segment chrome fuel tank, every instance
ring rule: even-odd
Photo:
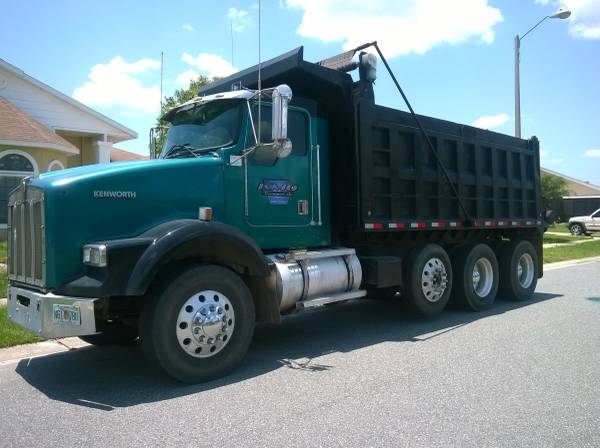
[[[357,290],[362,280],[362,270],[354,249],[341,248],[318,251],[297,252],[269,255],[268,257],[272,263],[272,279],[276,289],[276,295],[279,300],[281,311],[286,311],[294,307],[297,302]]]

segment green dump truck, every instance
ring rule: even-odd
[[[261,87],[256,66],[207,86],[197,97],[168,111],[163,118],[170,123],[159,159],[88,166],[46,173],[26,179],[9,195],[8,234],[9,315],[12,321],[45,338],[76,336],[97,345],[130,343],[138,338],[147,357],[175,378],[185,382],[204,381],[224,375],[238,365],[249,348],[256,323],[278,323],[288,314],[341,301],[395,294],[425,316],[441,312],[450,300],[474,311],[490,308],[497,297],[525,300],[531,296],[542,273],[542,215],[540,195],[539,144],[536,138],[524,140],[459,124],[375,105],[373,89],[377,60],[372,54],[357,51],[316,63],[304,61],[302,47],[261,64]]]

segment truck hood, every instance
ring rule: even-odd
[[[163,222],[179,219],[197,219],[199,207],[213,207],[213,219],[222,219],[224,215],[223,162],[219,157],[207,156],[195,158],[150,160],[86,166],[43,174],[28,181],[27,188],[38,188],[43,190],[44,206],[47,288],[56,287],[81,275],[83,268],[81,262],[83,245],[99,241],[134,237]]]
[[[66,185],[84,180],[91,180],[102,177],[118,175],[124,172],[131,173],[140,170],[152,172],[151,171],[167,168],[172,168],[174,162],[180,166],[185,166],[189,163],[190,159],[157,159],[153,160],[143,160],[124,162],[118,162],[107,164],[95,164],[48,172],[31,179],[31,185],[43,189],[51,185],[57,186]],[[206,163],[208,161],[202,160]]]

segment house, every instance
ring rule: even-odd
[[[140,154],[127,151],[119,148],[115,147],[111,148],[110,159],[111,162],[130,161],[140,160],[144,160],[148,159],[148,156],[144,156]]]
[[[553,201],[552,208],[556,217],[564,221],[573,216],[588,215],[600,208],[600,186],[595,185],[588,182],[577,179],[543,167],[541,169],[542,174],[546,174],[560,177],[566,181],[569,192],[568,196],[563,196],[562,200]]]
[[[7,217],[7,196],[23,177],[44,172],[94,163],[108,163],[114,160],[130,160],[137,156],[122,150],[113,148],[113,144],[137,138],[136,132],[88,107],[25,73],[21,70],[0,58],[0,228],[6,227]]]

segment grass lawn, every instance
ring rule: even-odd
[[[0,263],[6,264],[7,262],[7,241],[0,241]]]
[[[600,240],[592,241],[580,244],[564,245],[544,249],[543,253],[544,263],[549,263],[598,256],[600,256]]]
[[[6,270],[0,268],[0,298],[6,298],[7,296],[7,284],[8,282]]]
[[[543,244],[562,244],[571,243],[576,241],[589,240],[593,238],[586,236],[573,236],[569,234],[560,235],[552,234],[545,233],[543,239]]]
[[[553,224],[549,226],[548,231],[548,232],[561,233],[570,234],[570,233],[565,223],[560,223],[558,224]]]
[[[41,339],[17,326],[8,320],[7,311],[6,306],[0,306],[0,348],[10,347],[11,346],[41,341]]]

